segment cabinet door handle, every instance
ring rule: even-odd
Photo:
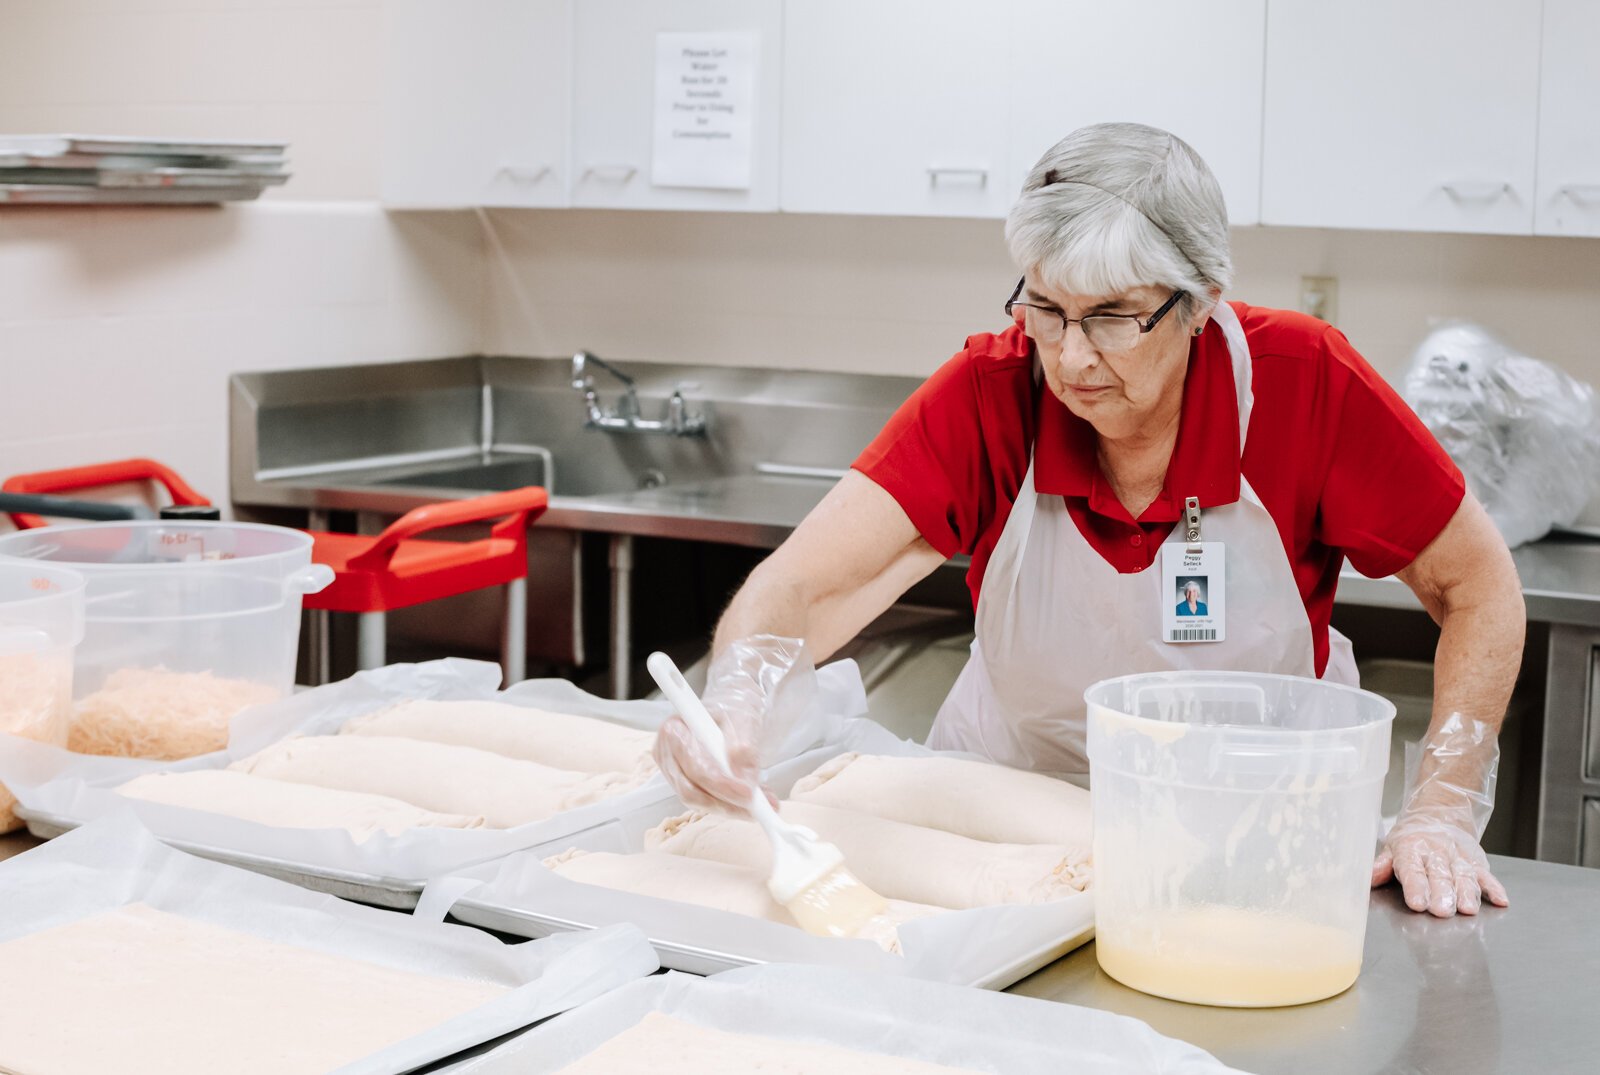
[[[1453,181],[1441,183],[1441,189],[1454,200],[1461,201],[1492,202],[1513,193],[1512,185],[1505,181]]]
[[[1565,196],[1576,203],[1589,204],[1600,200],[1600,183],[1578,183],[1561,186],[1556,192],[1557,196]]]
[[[528,166],[505,164],[500,167],[497,174],[505,176],[515,182],[532,184],[540,181],[550,174],[552,169],[550,165],[534,166]]]
[[[937,187],[942,178],[961,178],[973,180],[979,188],[986,188],[988,176],[988,169],[972,167],[938,167],[930,166],[927,170],[930,186]]]
[[[636,166],[624,164],[602,164],[586,166],[582,176],[586,180],[592,178],[604,181],[611,181],[619,183],[625,183],[629,181],[637,174],[638,170]]]

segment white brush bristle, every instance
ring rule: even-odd
[[[869,921],[887,910],[887,900],[858,880],[846,867],[838,866],[799,893],[787,906],[801,928],[815,935],[841,938],[856,936]]]

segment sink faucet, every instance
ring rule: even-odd
[[[706,428],[705,415],[698,411],[690,411],[683,395],[684,384],[677,385],[667,403],[664,417],[657,420],[642,418],[634,379],[588,351],[579,351],[572,359],[572,387],[583,395],[586,412],[585,426],[619,432],[648,433],[664,433],[680,436],[703,435]],[[589,369],[591,365],[608,373],[623,386],[623,393],[615,407],[609,410],[602,407]]]

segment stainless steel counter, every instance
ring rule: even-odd
[[[1594,1004],[1600,997],[1600,872],[1495,856],[1494,867],[1510,892],[1513,906],[1443,921],[1407,911],[1393,885],[1373,894],[1362,975],[1349,991],[1323,1002],[1291,1008],[1256,1010],[1210,1008],[1157,999],[1124,987],[1099,971],[1092,943],[1010,988],[1010,992],[1104,1009],[1144,1020],[1158,1031],[1202,1046],[1229,1064],[1250,1072],[1346,1075],[1369,1072],[1428,1072],[1443,1075],[1586,1072],[1600,1070],[1600,1024]]]

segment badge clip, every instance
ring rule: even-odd
[[[1185,504],[1185,518],[1186,538],[1189,545],[1193,548],[1198,546],[1201,540],[1201,511],[1197,497],[1186,497]]]

